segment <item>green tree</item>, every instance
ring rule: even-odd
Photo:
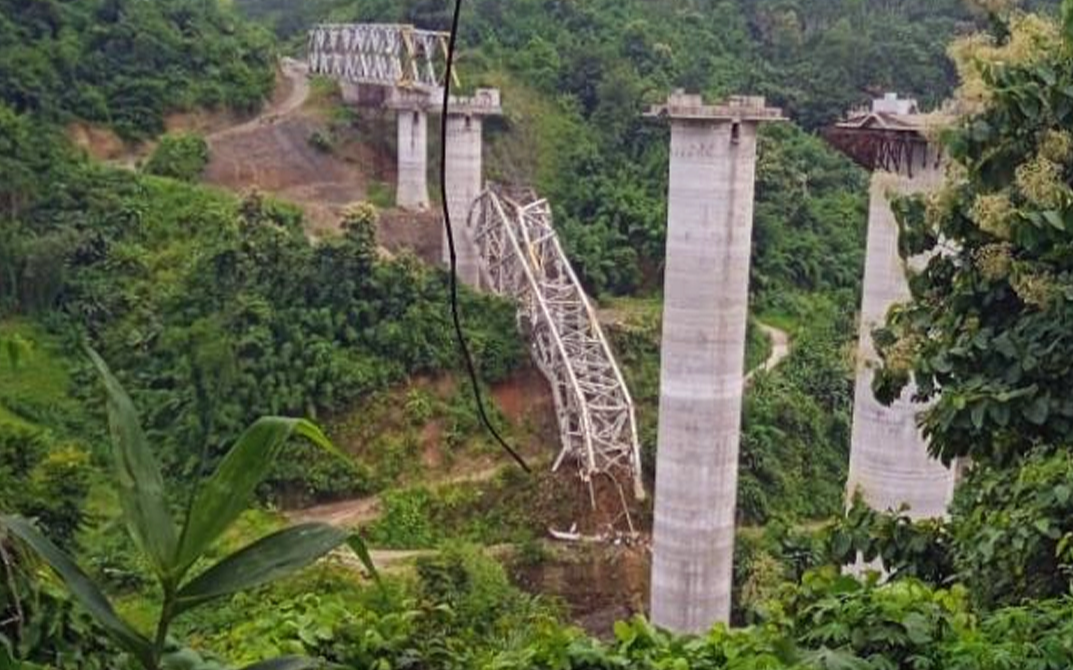
[[[1012,15],[995,35],[971,38],[955,48],[965,80],[961,93],[962,103],[976,110],[947,132],[944,139],[952,169],[944,187],[932,196],[907,198],[897,205],[903,257],[932,253],[926,268],[911,280],[912,301],[894,310],[875,338],[885,365],[876,380],[877,395],[889,401],[911,378],[917,383],[919,401],[934,401],[921,417],[933,453],[948,463],[960,456],[1005,465],[1034,450],[1066,446],[1073,426],[1073,346],[1067,335],[1073,327],[1073,189],[1073,138],[1068,129],[1073,121],[1073,47],[1054,21],[1036,16]]]

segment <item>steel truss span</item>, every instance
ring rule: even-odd
[[[449,33],[416,29],[408,25],[380,24],[320,24],[309,30],[308,55],[311,72],[355,83],[430,90],[441,88],[445,82]]]
[[[485,190],[473,205],[465,233],[471,235],[481,259],[481,287],[517,301],[519,326],[529,335],[532,357],[551,385],[559,425],[562,447],[552,467],[556,471],[566,460],[572,461],[591,490],[596,475],[607,475],[617,482],[624,476],[629,477],[636,498],[643,499],[639,442],[632,399],[594,312],[559,243],[548,202],[529,192],[508,196],[504,190],[493,187]]]

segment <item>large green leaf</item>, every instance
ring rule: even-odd
[[[379,580],[378,574],[367,547],[363,539],[358,534],[353,534],[345,540],[348,546],[355,554],[369,573],[374,579]]]
[[[163,577],[172,573],[177,541],[174,523],[168,510],[162,475],[141,427],[132,401],[101,358],[94,350],[88,349],[88,354],[98,369],[107,389],[109,423],[112,436],[112,450],[120,501],[129,530],[136,543]]]
[[[320,663],[313,659],[307,657],[295,656],[288,656],[261,662],[246,666],[241,670],[305,670],[320,667]]]
[[[179,590],[176,601],[176,613],[182,612],[209,600],[231,594],[276,580],[308,565],[344,543],[362,548],[359,557],[371,567],[371,562],[359,537],[347,531],[322,523],[308,523],[294,526],[269,535],[226,557],[194,578]]]
[[[134,655],[144,664],[150,663],[152,659],[152,649],[150,641],[139,634],[117,614],[105,596],[93,581],[80,569],[76,563],[24,518],[4,515],[0,517],[0,525],[27,544],[57,573],[73,596],[117,642]]]
[[[256,487],[267,474],[292,433],[301,436],[345,460],[343,456],[315,425],[307,421],[280,417],[263,417],[251,425],[240,437],[209,479],[204,482],[193,503],[183,532],[177,561],[180,571],[187,570],[208,547],[250,504]]]

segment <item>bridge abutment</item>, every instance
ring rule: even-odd
[[[731,98],[727,105],[705,106],[700,97],[676,93],[649,115],[671,118],[671,137],[667,243],[666,253],[651,602],[651,617],[655,624],[679,632],[703,632],[717,622],[729,622],[748,296],[758,126],[762,122],[782,119],[780,111],[766,107],[763,98]]]

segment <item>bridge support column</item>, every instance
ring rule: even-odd
[[[652,109],[650,116],[671,118],[671,138],[667,246],[666,253],[651,602],[651,618],[657,625],[679,632],[703,632],[717,622],[729,622],[748,295],[758,123],[782,118],[778,110],[766,108],[762,98],[732,98],[726,105],[704,106],[700,97],[675,93],[665,105]]]
[[[449,113],[447,119],[445,186],[447,191],[444,195],[452,224],[456,255],[458,279],[472,287],[479,287],[480,275],[480,260],[468,219],[471,208],[482,191],[482,117],[472,114]],[[449,266],[451,255],[444,226],[443,261],[445,266]]]
[[[957,479],[957,467],[948,469],[928,455],[926,442],[917,426],[916,415],[926,407],[910,401],[916,390],[910,385],[890,407],[881,405],[873,396],[872,383],[878,358],[873,344],[872,331],[883,323],[891,306],[910,297],[905,263],[898,253],[898,228],[889,197],[931,191],[939,186],[943,178],[941,150],[928,140],[927,117],[920,114],[917,102],[892,93],[873,101],[871,108],[852,112],[847,119],[826,130],[828,141],[872,173],[865,268],[856,365],[856,381],[847,496],[860,491],[867,505],[881,512],[907,504],[911,518],[944,517]],[[918,265],[923,259],[912,259],[908,265]],[[853,570],[874,566],[857,565]]]
[[[397,174],[396,203],[398,207],[409,209],[426,209],[429,205],[427,177],[428,170],[427,157],[427,113],[422,109],[404,109],[397,110]]]
[[[481,261],[474,236],[476,232],[470,228],[468,218],[471,209],[483,189],[482,158],[484,117],[502,115],[500,95],[498,89],[478,88],[471,97],[453,96],[449,99],[446,134],[445,199],[451,219],[457,263],[456,268],[459,280],[474,288],[480,288],[480,273]],[[450,265],[450,254],[445,225],[444,229],[442,257],[445,267]]]
[[[883,323],[890,307],[910,297],[904,262],[898,254],[898,228],[889,200],[890,196],[931,191],[940,184],[943,176],[934,148],[920,145],[917,157],[897,172],[876,171],[871,186],[865,271],[860,321],[851,448],[847,494],[860,490],[866,503],[875,510],[884,511],[907,504],[912,518],[944,517],[953,494],[956,468],[947,468],[928,454],[926,441],[917,426],[916,416],[925,407],[910,400],[915,391],[911,384],[891,406],[883,406],[873,397],[872,382],[878,358],[873,344],[872,331]]]

